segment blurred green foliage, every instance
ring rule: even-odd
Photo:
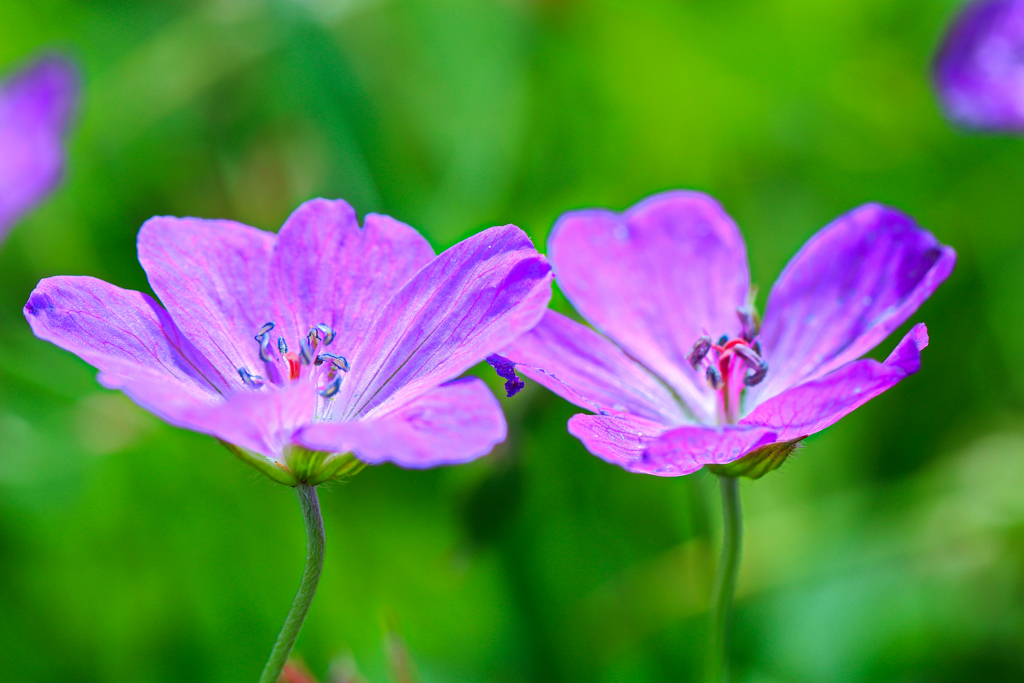
[[[154,213],[231,218],[274,231],[303,199],[344,196],[361,212],[383,211],[419,228],[439,250],[490,224],[516,223],[541,245],[559,212],[585,206],[625,207],[653,192],[678,187],[708,190],[735,216],[748,240],[754,278],[764,295],[788,258],[824,223],[861,203],[880,200],[906,210],[961,254],[956,273],[913,319],[927,321],[932,336],[922,372],[815,438],[778,472],[742,486],[749,525],[734,630],[736,679],[756,683],[1022,680],[1024,668],[1024,140],[960,133],[941,119],[927,80],[930,56],[958,3],[948,0],[164,0],[151,2],[7,0],[0,4],[0,71],[7,72],[49,45],[78,57],[86,85],[65,183],[54,197],[18,226],[0,252],[0,669],[8,681],[251,681],[257,678],[298,584],[305,543],[298,507],[290,490],[258,478],[212,439],[170,428],[95,383],[90,367],[31,336],[19,310],[39,277],[87,273],[129,288],[148,289],[133,246],[138,226]],[[629,474],[590,456],[564,429],[573,408],[533,385],[505,405],[512,435],[494,454],[468,466],[417,472],[379,466],[321,492],[329,541],[324,580],[296,650],[318,676],[334,661],[355,662],[370,681],[387,681],[387,624],[397,624],[423,681],[695,681],[705,648],[705,610],[717,536],[718,500],[711,478],[700,474],[672,480]]]

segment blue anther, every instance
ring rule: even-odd
[[[753,308],[750,306],[743,306],[736,309],[736,313],[739,319],[741,326],[741,337],[746,341],[751,343],[757,334],[757,326]]]
[[[741,357],[751,370],[744,376],[744,384],[747,386],[754,386],[760,383],[764,378],[768,371],[768,363],[752,348],[738,343],[733,349],[736,354]]]
[[[313,361],[313,351],[312,346],[308,338],[300,340],[300,350],[299,354],[300,362],[305,365],[310,365]]]
[[[709,352],[712,345],[712,338],[706,335],[699,338],[694,344],[687,356],[688,361],[695,370],[701,362],[702,362]]]
[[[351,368],[349,361],[343,356],[330,353],[322,353],[317,357],[316,364],[319,365],[325,361],[322,359],[329,359],[334,367],[344,372],[348,372]]]
[[[328,398],[332,397],[337,394],[340,389],[341,381],[341,376],[339,375],[333,379],[323,388],[318,390],[319,395]]]
[[[283,337],[279,337],[277,345],[279,352],[283,355],[287,353],[288,351],[287,343]]]
[[[707,367],[706,374],[706,380],[709,386],[714,390],[719,390],[722,385],[722,376],[716,367],[712,364]]]
[[[250,374],[245,368],[238,368],[238,372],[241,379],[245,385],[251,388],[257,388],[263,384],[263,378],[257,375]]]
[[[267,322],[259,329],[255,338],[258,341],[260,341],[260,337],[268,334],[270,331],[274,329],[275,325],[273,322]]]
[[[746,374],[744,378],[744,384],[747,386],[754,386],[760,383],[765,377],[769,369],[766,361],[762,360],[758,366]]]
[[[336,335],[335,331],[331,327],[324,323],[318,323],[315,327],[320,333],[323,342],[325,346],[330,345],[334,339]]]
[[[718,340],[717,345],[720,346],[724,346],[729,341],[729,337],[726,335],[722,335]]]
[[[259,343],[260,347],[259,355],[261,360],[268,363],[273,361],[270,351],[270,337],[269,332],[257,335],[256,339]]]

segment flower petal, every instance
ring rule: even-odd
[[[694,342],[703,335],[737,334],[740,328],[735,309],[744,304],[750,287],[745,245],[733,221],[713,199],[699,192],[674,191],[652,196],[621,214],[605,210],[586,210],[567,213],[558,220],[549,239],[548,250],[560,287],[584,318],[671,385],[701,421],[710,421],[714,415],[715,398],[701,376],[690,367],[685,359]]]
[[[920,367],[920,352],[929,343],[925,324],[917,324],[903,339],[883,363],[868,359],[851,362],[819,379],[803,383],[764,402],[740,422],[745,425],[762,425],[778,431],[778,441],[791,440],[821,431],[876,396],[890,388],[907,376],[917,372]]]
[[[253,339],[259,328],[271,318],[268,285],[269,261],[275,235],[233,221],[167,217],[153,217],[143,225],[138,236],[139,261],[147,273],[150,285],[182,331],[238,390],[243,386],[237,371],[240,367],[259,375],[265,365],[259,358],[259,344]]]
[[[943,107],[952,120],[965,126],[994,131],[1024,132],[1024,74],[1022,70],[1020,56],[1024,40],[1024,3],[1020,0],[983,0],[969,3],[951,27],[935,60],[934,78]]]
[[[640,417],[628,414],[608,415],[592,415],[578,414],[569,419],[568,431],[582,442],[589,452],[608,462],[634,472],[649,473],[643,459],[645,451],[665,431],[665,427]]]
[[[609,341],[591,329],[549,309],[538,325],[518,338],[501,353],[516,364],[517,370],[572,403],[596,413],[627,412],[665,426],[673,426],[687,422],[687,418],[669,390],[646,370]]]
[[[52,191],[61,178],[65,159],[63,140],[78,98],[78,77],[76,68],[66,59],[51,55],[39,60],[0,86],[0,223],[0,238],[26,212]]]
[[[780,440],[773,429],[758,426],[738,425],[720,425],[716,426],[683,426],[665,433],[647,448],[641,464],[644,472],[661,476],[676,476],[689,474],[708,464],[724,464],[738,460],[758,447]]]
[[[235,394],[219,405],[193,409],[182,416],[182,426],[213,436],[263,455],[272,461],[284,464],[282,455],[286,446],[296,442],[294,436],[299,429],[311,422],[316,410],[318,397],[311,382],[298,381],[291,383],[280,389],[269,386],[261,391],[246,391]]]
[[[572,416],[569,422],[569,431],[583,442],[590,452],[611,463],[633,472],[663,476],[679,476],[693,473],[708,464],[722,464],[736,460],[759,447],[777,440],[774,430],[765,427],[732,425],[716,426],[687,425],[667,430],[662,426],[632,415],[580,415]]]
[[[810,239],[784,269],[768,298],[760,340],[770,369],[765,381],[751,392],[746,405],[753,406],[793,386],[820,377],[868,352],[904,322],[950,274],[957,258],[953,249],[942,245],[904,213],[872,203],[839,218]]]
[[[406,468],[426,468],[440,465],[464,463],[485,455],[506,438],[506,424],[498,402],[482,380],[470,377],[442,385],[389,412],[366,419],[342,423],[319,423],[305,427],[295,436],[298,442],[310,449],[337,452],[353,452],[361,461],[371,464],[391,462]]]
[[[526,234],[512,225],[487,229],[446,250],[416,274],[384,307],[368,332],[361,347],[351,357],[352,368],[335,403],[350,406],[346,414],[338,416],[345,420],[383,410],[389,402],[399,405],[456,376],[534,326],[542,316],[551,295],[551,272],[545,257],[538,254]]]
[[[346,355],[353,354],[379,310],[416,272],[434,257],[433,248],[416,230],[387,216],[372,214],[366,216],[364,228],[360,228],[353,207],[341,200],[314,199],[305,203],[293,212],[280,230],[272,257],[271,276],[271,293],[279,313],[276,322],[281,325],[287,342],[295,349],[313,326],[324,322],[337,332],[337,352]]]
[[[209,406],[222,401],[221,394],[228,391],[225,380],[182,334],[168,315],[153,299],[143,293],[121,289],[97,279],[86,277],[53,277],[41,281],[23,308],[26,318],[35,335],[73,353],[100,370],[99,381],[108,388],[120,389],[139,405],[171,423],[182,425],[182,414],[199,406]]]

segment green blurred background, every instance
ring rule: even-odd
[[[957,132],[939,114],[927,77],[930,58],[958,3],[953,0],[245,0],[149,2],[6,0],[0,3],[0,72],[9,73],[48,45],[75,56],[84,72],[84,97],[62,189],[15,229],[0,251],[0,670],[5,681],[255,681],[297,588],[305,549],[299,509],[290,490],[261,479],[210,438],[169,428],[95,382],[92,368],[30,335],[20,310],[37,279],[54,274],[92,274],[127,288],[149,289],[135,256],[135,232],[151,214],[231,218],[274,231],[301,201],[316,196],[347,198],[360,213],[385,212],[418,227],[439,250],[491,224],[516,223],[541,246],[559,212],[586,206],[626,207],[650,193],[681,186],[713,193],[742,226],[762,296],[799,246],[830,219],[866,201],[884,201],[910,213],[961,254],[956,272],[911,321],[927,321],[932,339],[920,373],[807,443],[784,469],[742,486],[748,526],[733,638],[736,680],[758,683],[837,681],[1019,681],[1024,672],[1024,140]],[[590,456],[564,429],[575,408],[532,385],[505,405],[511,436],[494,454],[470,465],[421,472],[381,466],[321,492],[329,543],[324,579],[296,650],[318,676],[347,654],[373,683],[389,681],[384,624],[401,632],[424,682],[697,681],[705,652],[707,599],[717,543],[718,497],[712,476],[663,479],[628,473]],[[902,330],[876,352],[887,354]]]

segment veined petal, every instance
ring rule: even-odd
[[[342,200],[314,199],[303,204],[293,212],[280,230],[273,253],[270,278],[271,293],[279,313],[277,323],[282,326],[287,342],[297,347],[299,337],[305,337],[311,326],[324,323],[336,330],[339,353],[350,354],[354,352],[381,307],[422,267],[435,256],[432,247],[415,229],[387,216],[370,214],[365,217],[365,227],[360,228],[353,208]]]
[[[762,403],[739,423],[743,425],[761,425],[777,431],[777,441],[787,441],[819,432],[870,400],[892,387],[908,375],[916,373],[920,367],[920,352],[929,343],[925,324],[917,324],[903,339],[883,363],[868,359],[851,362],[817,380],[806,382],[788,390]]]
[[[1024,39],[1024,3],[1020,0],[976,0],[967,4],[950,29],[935,60],[934,77],[939,97],[948,116],[955,122],[974,128],[996,131],[1024,132],[1024,69],[1020,57]]]
[[[715,399],[702,377],[687,364],[686,354],[701,335],[735,335],[741,330],[735,310],[745,303],[749,288],[749,275],[744,242],[734,222],[713,199],[699,192],[673,191],[650,197],[621,214],[605,210],[586,210],[567,213],[558,220],[549,239],[548,250],[560,287],[582,315],[626,351],[670,384],[701,422],[713,420]]]
[[[626,414],[608,415],[590,415],[578,414],[569,419],[568,431],[581,441],[590,453],[608,462],[619,466],[629,471],[644,473],[653,473],[644,460],[644,452],[666,431],[664,426],[637,416]]]
[[[417,273],[381,310],[358,350],[353,353],[351,370],[335,403],[350,406],[342,418],[346,420],[384,410],[391,401],[397,406],[456,376],[534,326],[542,316],[551,295],[551,271],[546,259],[538,254],[526,234],[512,225],[487,229],[446,250]]]
[[[423,468],[468,462],[488,453],[506,437],[506,424],[499,404],[484,382],[477,378],[466,378],[442,385],[389,412],[365,419],[342,423],[318,423],[303,428],[296,436],[297,441],[309,449],[344,453],[353,452],[361,461],[371,464],[390,462],[406,468]]]
[[[155,292],[182,331],[238,390],[243,386],[237,371],[240,367],[259,375],[264,365],[259,358],[259,346],[254,337],[260,327],[272,318],[268,290],[269,261],[275,235],[233,221],[167,217],[153,217],[143,225],[138,236],[139,259]]]
[[[0,85],[0,197],[0,240],[15,222],[54,188],[61,178],[65,159],[63,140],[78,98],[78,75],[73,65],[66,59],[51,55],[41,59]]]
[[[773,429],[759,426],[741,425],[695,426],[686,425],[664,433],[648,447],[643,456],[641,471],[662,476],[677,476],[693,473],[705,465],[729,463],[766,444],[781,440]]]
[[[818,378],[865,354],[903,323],[951,273],[956,259],[954,250],[940,243],[905,214],[887,207],[872,203],[839,218],[810,239],[785,268],[768,297],[760,341],[770,368],[766,380],[749,394],[746,404],[753,406],[796,385]]]
[[[151,298],[143,293],[121,289],[100,280],[88,277],[53,277],[41,281],[23,308],[26,318],[36,336],[73,353],[100,370],[99,380],[106,387],[122,390],[139,405],[170,422],[181,425],[183,413],[198,407],[207,407],[222,401],[222,394],[229,392],[226,381],[198,350],[185,338],[165,311]]]
[[[501,354],[516,363],[516,370],[576,405],[596,413],[627,412],[666,426],[674,426],[689,421],[669,390],[645,369],[612,343],[594,331],[552,310],[548,310],[537,326],[514,341]]]

